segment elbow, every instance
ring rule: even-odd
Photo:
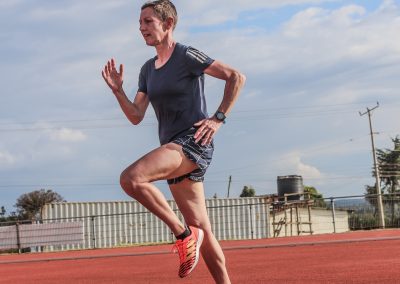
[[[246,80],[246,76],[242,73],[240,73],[240,78],[241,86],[243,86],[245,84]]]
[[[141,119],[134,119],[130,120],[133,125],[137,125],[141,123],[140,122],[143,120]]]
[[[231,77],[234,82],[241,87],[245,84],[246,78],[246,76],[242,73],[238,71],[235,71],[233,72]]]
[[[134,117],[130,117],[129,120],[133,125],[137,125],[140,124],[140,123],[143,119],[143,117],[135,116]]]

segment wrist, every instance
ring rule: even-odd
[[[214,118],[218,121],[222,123],[225,123],[226,116],[225,113],[218,110],[217,110],[215,114],[214,113]]]
[[[114,88],[112,91],[114,95],[119,96],[124,95],[124,91],[122,87],[122,86],[119,88],[114,90]]]

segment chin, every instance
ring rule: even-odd
[[[147,40],[145,40],[146,45],[149,46],[153,46],[153,47],[157,45],[157,43],[153,41]]]

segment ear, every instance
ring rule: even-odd
[[[172,31],[174,24],[174,19],[172,17],[168,17],[164,23],[164,31],[171,29]]]

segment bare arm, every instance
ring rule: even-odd
[[[129,100],[124,91],[122,86],[123,82],[123,76],[124,68],[122,64],[120,65],[119,72],[116,69],[115,59],[111,59],[107,63],[102,71],[102,75],[105,81],[112,91],[117,99],[119,103],[122,110],[130,122],[136,125],[141,122],[145,114],[147,108],[149,104],[148,96],[142,92],[138,92],[133,102]]]
[[[149,103],[148,97],[145,93],[139,92],[137,93],[133,102],[130,101],[125,94],[124,90],[122,89],[114,93],[125,115],[132,124],[136,125],[140,123],[143,119],[147,108]]]
[[[244,84],[246,79],[245,76],[238,71],[227,65],[219,61],[214,61],[205,71],[206,74],[225,81],[224,95],[221,103],[217,110],[223,112],[226,116],[230,112],[234,104],[237,99]],[[218,130],[222,123],[214,117],[202,120],[194,125],[200,126],[195,135],[196,142],[202,140],[202,144],[205,145],[210,143],[213,137]]]
[[[205,73],[216,78],[226,81],[224,92],[223,100],[218,108],[218,110],[228,115],[231,110],[240,93],[240,91],[244,85],[246,79],[244,75],[238,71],[227,65],[219,61],[214,61],[214,63],[209,66],[205,71]]]

